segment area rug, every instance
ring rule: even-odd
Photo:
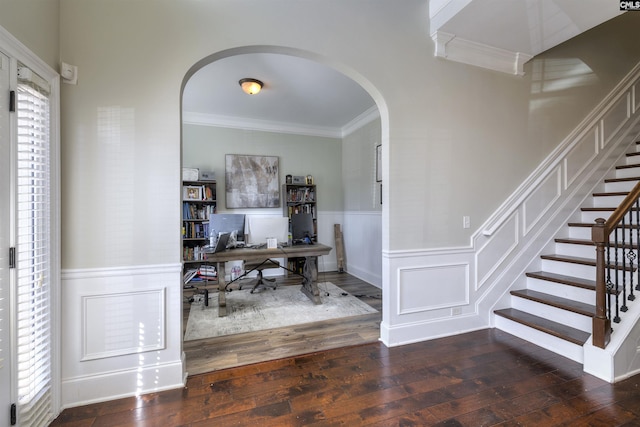
[[[229,335],[333,319],[378,312],[374,308],[329,282],[323,282],[319,284],[322,304],[316,305],[300,290],[300,285],[279,287],[275,290],[267,289],[251,294],[250,289],[233,291],[226,294],[228,316],[218,317],[217,292],[210,295],[208,308],[201,302],[194,302],[191,306],[184,339],[186,341]]]

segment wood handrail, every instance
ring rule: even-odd
[[[635,186],[613,213],[605,222],[605,228],[606,238],[610,235],[620,222],[624,216],[628,213],[640,197],[640,180]]]
[[[596,312],[592,322],[593,334],[593,345],[600,348],[605,348],[610,341],[611,331],[611,321],[607,316],[606,308],[607,286],[605,275],[605,251],[610,240],[610,236],[616,229],[626,214],[630,211],[640,198],[640,182],[638,182],[608,219],[598,218],[595,220],[596,224],[592,228],[592,240],[596,246]]]

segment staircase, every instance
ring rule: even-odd
[[[495,310],[495,327],[525,339],[580,363],[584,361],[583,345],[589,340],[592,332],[592,320],[596,311],[595,302],[596,254],[595,245],[591,239],[591,230],[596,218],[608,218],[640,179],[640,142],[636,142],[634,151],[626,154],[624,164],[615,167],[615,178],[605,179],[603,192],[593,193],[589,205],[581,208],[580,221],[569,223],[554,241],[554,254],[541,254],[540,261],[541,271],[526,272],[526,288],[510,291],[510,308]],[[637,263],[617,267],[619,275],[630,275],[637,270]],[[638,249],[637,241],[632,248]]]

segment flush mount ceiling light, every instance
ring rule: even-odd
[[[252,95],[259,93],[263,86],[262,82],[258,80],[250,78],[244,78],[240,80],[239,79],[239,83],[245,93]]]

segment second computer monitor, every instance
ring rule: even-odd
[[[315,236],[315,229],[312,214],[308,213],[298,213],[296,214],[292,214],[291,219],[291,226],[292,238],[294,242],[304,240],[307,238],[313,240]]]

